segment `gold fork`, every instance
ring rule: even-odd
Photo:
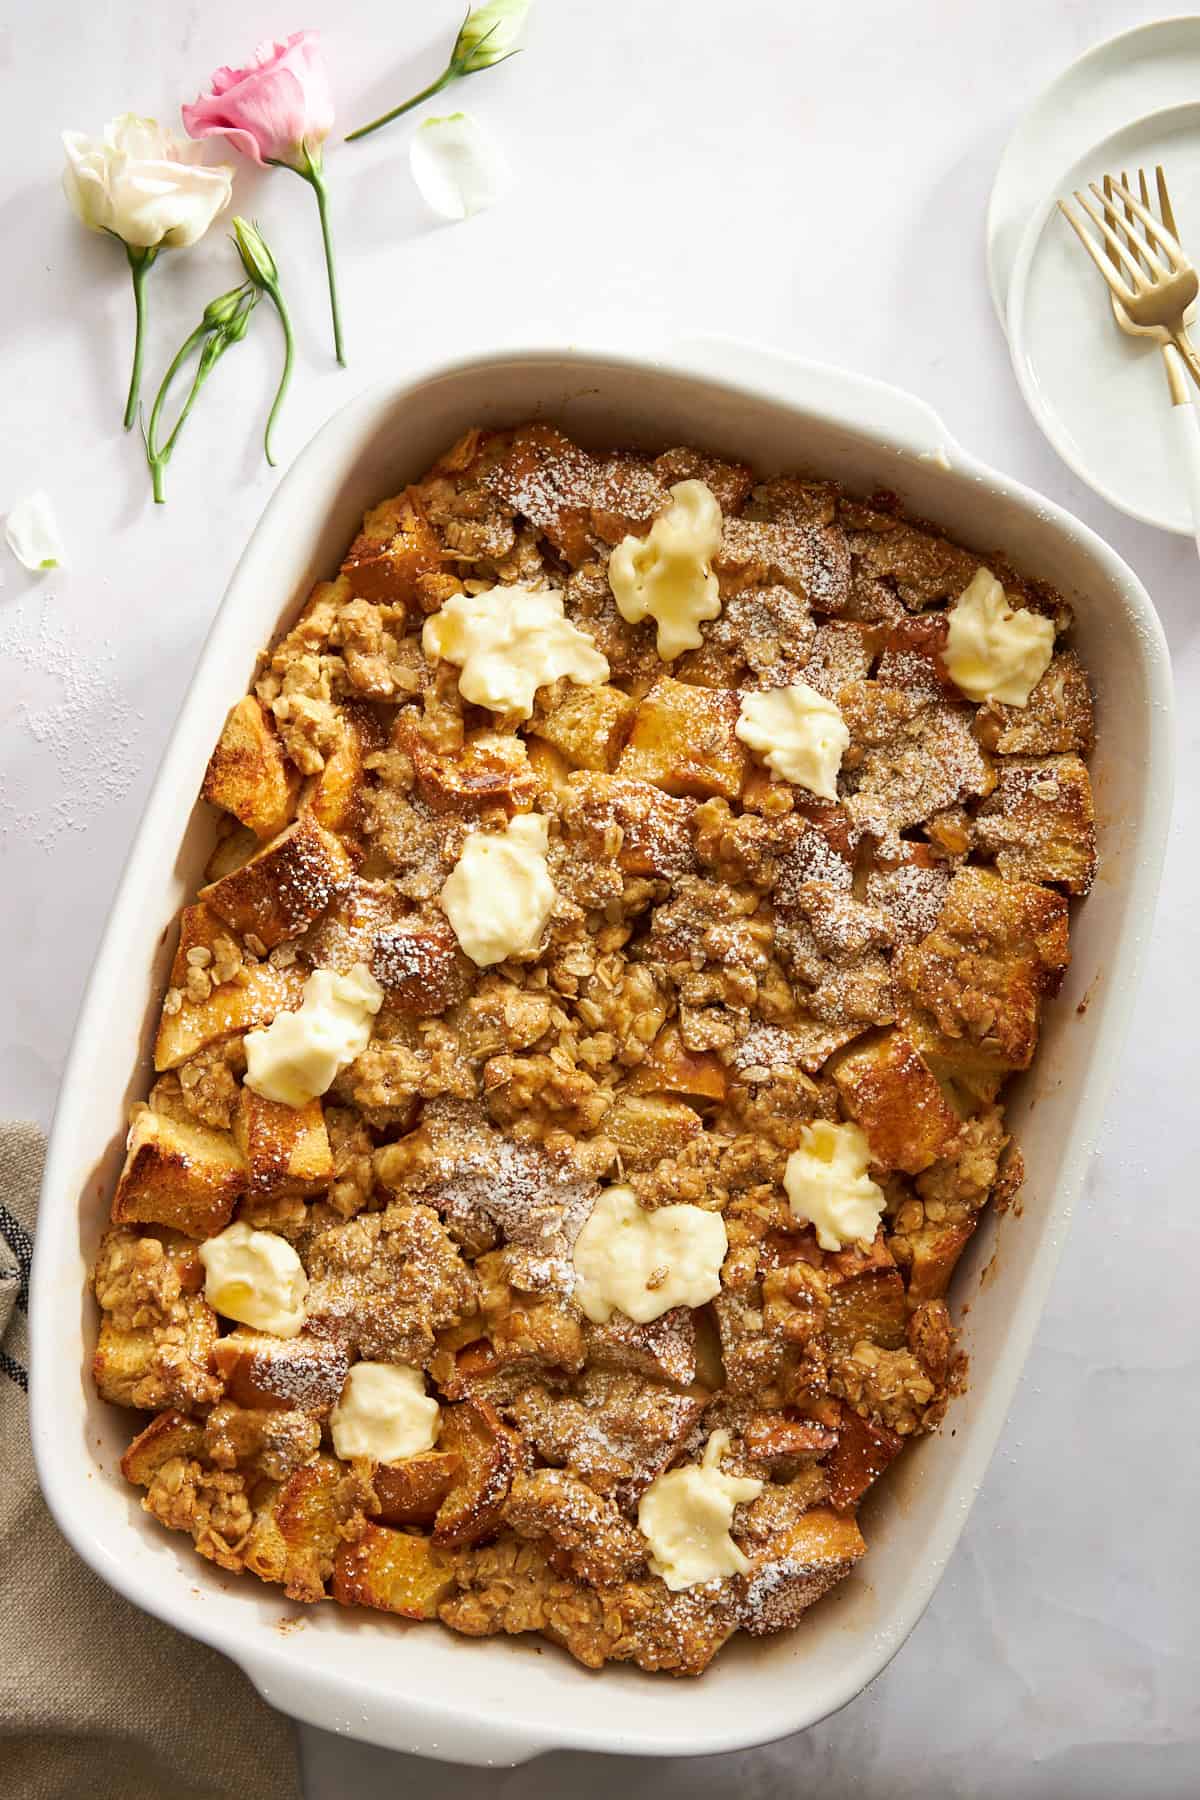
[[[1156,336],[1174,345],[1196,383],[1200,384],[1200,358],[1188,337],[1183,316],[1200,291],[1200,278],[1179,244],[1165,175],[1160,165],[1155,171],[1162,222],[1152,214],[1144,171],[1138,171],[1142,200],[1135,197],[1124,180],[1105,177],[1103,190],[1093,181],[1088,187],[1100,205],[1099,212],[1083,192],[1076,190],[1074,199],[1101,234],[1103,249],[1074,211],[1062,200],[1059,207],[1108,285],[1118,325]],[[1124,219],[1118,211],[1113,194],[1123,203]]]

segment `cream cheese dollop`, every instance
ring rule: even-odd
[[[540,814],[523,814],[512,818],[502,833],[474,831],[466,839],[460,858],[441,890],[441,903],[464,953],[481,968],[504,961],[507,957],[536,949],[557,896],[546,865],[548,821]]]
[[[720,1291],[720,1272],[729,1245],[722,1216],[685,1202],[648,1210],[640,1205],[631,1187],[613,1186],[600,1193],[574,1245],[573,1260],[577,1281],[575,1295],[589,1320],[605,1324],[617,1310],[639,1323],[648,1323],[677,1306],[700,1307]]]
[[[297,1109],[326,1092],[338,1074],[366,1049],[372,1034],[373,1018],[383,1004],[384,992],[364,963],[355,964],[344,976],[329,969],[315,969],[305,984],[300,1008],[277,1014],[267,1027],[247,1033],[244,1041],[247,1063],[245,1085],[265,1098]]]
[[[941,657],[953,682],[969,699],[1025,706],[1052,659],[1055,636],[1054,622],[1025,608],[1012,606],[1001,583],[985,568],[980,568],[948,614],[948,638]]]
[[[413,1366],[362,1360],[351,1366],[338,1401],[330,1413],[330,1428],[335,1454],[344,1461],[363,1456],[380,1463],[392,1463],[420,1454],[434,1447],[441,1422],[438,1402],[427,1394],[422,1372]]]
[[[489,588],[477,594],[454,594],[424,625],[421,644],[427,657],[437,657],[460,666],[459,689],[465,699],[496,712],[525,719],[531,717],[537,688],[564,677],[583,685],[607,682],[610,666],[590,635],[565,619],[562,594],[556,589],[515,584]]]
[[[837,800],[837,776],[851,736],[838,705],[802,681],[785,687],[742,694],[735,731],[738,738],[763,758],[769,770],[825,800]]]
[[[291,1244],[275,1233],[257,1230],[239,1221],[199,1245],[198,1255],[206,1271],[205,1297],[212,1308],[225,1317],[279,1337],[290,1338],[300,1333],[304,1320],[308,1281],[299,1257]]]
[[[858,1125],[817,1120],[803,1128],[799,1147],[789,1155],[784,1174],[784,1185],[794,1218],[815,1227],[819,1246],[830,1253],[851,1243],[872,1242],[885,1204],[884,1191],[866,1174],[871,1159],[868,1140]]]
[[[729,1449],[729,1433],[721,1429],[711,1434],[701,1462],[673,1470],[657,1477],[645,1491],[638,1506],[638,1527],[650,1546],[649,1567],[674,1592],[729,1575],[749,1573],[751,1562],[729,1534],[735,1506],[756,1499],[764,1484],[753,1477],[733,1477],[722,1474],[718,1465]]]
[[[719,502],[709,488],[700,480],[688,479],[670,488],[670,504],[656,519],[645,537],[627,536],[612,551],[609,561],[609,581],[621,616],[633,624],[652,616],[657,626],[657,653],[666,662],[703,643],[700,622],[717,618],[721,609],[719,582],[710,565],[722,541],[723,523]]]

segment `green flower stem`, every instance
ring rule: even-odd
[[[368,124],[354,130],[345,137],[345,142],[356,141],[374,132],[415,108],[441,91],[461,75],[459,71],[449,66],[436,80],[416,95]]]
[[[160,416],[172,381],[196,345],[209,335],[210,327],[203,321],[186,339],[169,366],[157,393],[151,413],[146,435],[146,447],[147,459],[151,469],[155,503],[164,503],[162,483],[163,472],[186,413],[195,398],[197,387],[195,380],[185,406],[167,444],[161,452],[155,448]]]
[[[165,465],[173,452],[177,439],[205,380],[226,346],[224,335],[219,331],[211,334],[202,348],[187,396],[161,454],[161,459]]]
[[[158,254],[157,246],[148,248],[125,245],[131,271],[135,302],[135,342],[131,375],[123,423],[125,431],[131,428],[136,417],[143,365],[145,312],[145,284],[147,275]]]
[[[264,436],[264,448],[266,459],[271,466],[276,466],[271,447],[271,436],[275,421],[290,382],[294,357],[294,340],[290,316],[279,287],[276,282],[265,289],[277,311],[283,332],[285,345],[285,356],[283,369],[277,391],[269,413]]]
[[[232,315],[216,323],[207,313],[184,342],[170,364],[158,391],[145,435],[146,457],[151,470],[155,503],[164,503],[163,475],[183,426],[208,375],[229,346],[243,337],[259,295],[248,282],[237,296],[237,305]],[[197,345],[202,346],[187,396],[166,443],[159,450],[157,443],[161,414],[173,381]]]
[[[313,188],[317,201],[327,270],[330,304],[336,357],[340,366],[346,365],[343,342],[334,253],[330,225],[328,203],[328,191],[323,172],[320,149],[314,156],[305,143],[302,148],[306,166],[296,170]]]

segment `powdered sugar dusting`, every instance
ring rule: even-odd
[[[56,610],[54,595],[40,595],[15,606],[6,616],[6,651],[21,672],[20,685],[36,697],[19,699],[14,710],[28,729],[29,753],[9,762],[0,779],[0,842],[19,836],[48,851],[64,832],[86,830],[95,816],[125,796],[142,764],[138,733],[142,718],[122,695],[114,651],[82,650],[72,626]],[[32,805],[34,793],[57,795],[49,804]]]

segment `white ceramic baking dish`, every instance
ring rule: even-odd
[[[727,1751],[805,1728],[845,1704],[885,1667],[920,1617],[955,1545],[995,1444],[1041,1311],[1109,1086],[1154,905],[1172,791],[1168,650],[1145,591],[1127,566],[1080,522],[964,453],[921,402],[869,380],[729,344],[707,344],[659,358],[567,351],[508,353],[449,363],[358,399],[325,426],[281,484],[238,565],[178,721],[131,855],[87,992],[61,1091],[46,1172],[32,1281],[32,1431],[41,1484],[63,1533],[98,1573],[140,1606],[232,1656],[270,1701],[307,1722],[407,1751],[473,1763],[514,1763],[555,1747],[660,1755]],[[1099,739],[1094,762],[1102,876],[1074,920],[1072,965],[1060,998],[1048,1008],[1038,1067],[1014,1099],[1011,1116],[1029,1168],[1022,1213],[983,1225],[959,1271],[954,1294],[972,1300],[964,1331],[972,1378],[945,1431],[905,1454],[864,1508],[868,1558],[790,1635],[732,1644],[700,1682],[677,1682],[618,1667],[591,1674],[537,1639],[470,1642],[438,1629],[329,1605],[305,1612],[303,1630],[277,1589],[215,1571],[147,1518],[116,1468],[132,1419],[96,1399],[87,1371],[96,1317],[84,1284],[119,1165],[126,1105],[148,1085],[150,1038],[168,963],[171,918],[196,883],[211,840],[211,818],[192,802],[228,705],[245,689],[260,645],[293,616],[311,582],[334,569],[365,507],[417,474],[471,422],[492,425],[543,415],[588,442],[702,444],[771,469],[811,468],[864,491],[880,485],[981,552],[1002,545],[1016,563],[1060,586],[1078,608],[1077,643],[1097,686]]]

